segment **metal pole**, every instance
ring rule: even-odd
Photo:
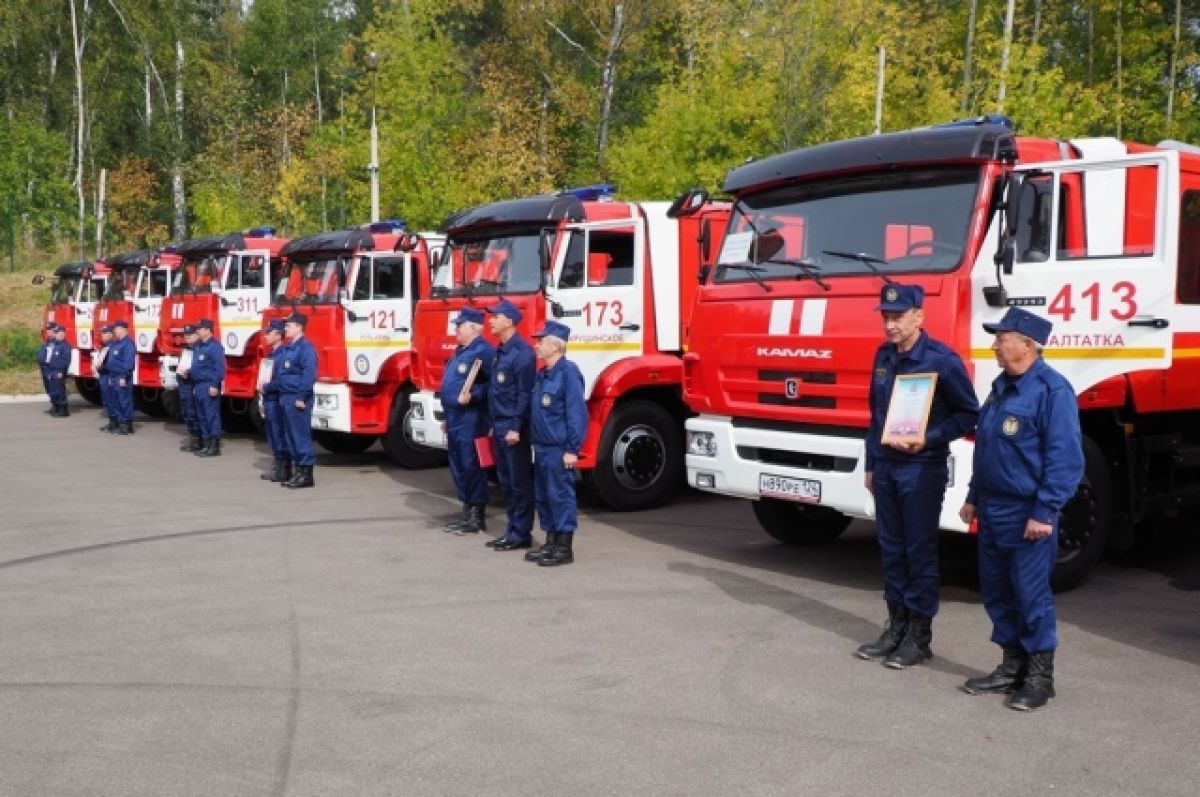
[[[11,193],[7,196],[6,209],[6,214],[8,238],[8,254],[10,266],[10,273],[15,272],[15,223],[13,203],[13,196]]]
[[[1015,7],[1015,0],[1008,0],[1006,14],[1003,45],[1000,69],[1000,78],[996,114],[1003,114],[1006,92],[1006,84],[1013,30]]]
[[[379,199],[379,163],[377,115],[376,110],[376,73],[378,65],[378,55],[373,50],[368,57],[368,68],[371,73],[372,103],[371,110],[370,145],[370,161],[368,168],[370,178],[371,200],[371,221],[376,222],[380,220]]]
[[[874,134],[878,136],[881,132],[883,103],[884,82],[886,59],[886,48],[880,45],[877,49],[878,62],[877,60],[877,82],[875,102]]]

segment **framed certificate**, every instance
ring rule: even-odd
[[[259,390],[263,390],[271,381],[273,375],[274,365],[274,359],[266,358],[260,361],[260,365],[258,379],[258,386]]]
[[[189,348],[186,348],[182,350],[177,368],[178,371],[190,372],[193,361],[193,350]]]
[[[898,374],[895,378],[888,410],[883,426],[881,440],[883,444],[901,444],[924,443],[932,403],[937,382],[937,373]]]

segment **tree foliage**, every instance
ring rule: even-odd
[[[1007,74],[1001,74],[1005,0],[428,0],[73,0],[86,38],[77,88],[68,1],[0,4],[0,215],[11,206],[21,247],[48,249],[78,239],[78,207],[72,180],[81,165],[87,226],[94,222],[100,170],[108,170],[106,251],[161,243],[182,224],[190,236],[270,223],[293,235],[366,222],[370,211],[368,135],[373,107],[380,132],[381,210],[426,230],[460,206],[605,179],[617,181],[627,197],[666,198],[694,184],[717,190],[727,169],[747,159],[834,139],[869,134],[874,130],[878,49],[886,53],[881,129],[896,130],[997,111],[1001,83],[1006,88],[1003,109],[1024,133],[1057,137],[1115,136],[1152,143],[1166,137],[1200,142],[1199,0],[1183,2],[1176,45],[1176,3],[1166,0],[1018,0]]]

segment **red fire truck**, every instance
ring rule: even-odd
[[[245,427],[257,424],[257,412],[251,412],[256,394],[262,315],[270,305],[272,293],[281,272],[279,253],[288,239],[276,237],[274,228],[260,227],[243,232],[188,240],[179,246],[177,252],[180,259],[170,293],[163,301],[158,331],[159,335],[161,382],[166,391],[163,398],[171,414],[177,414],[176,371],[183,344],[183,327],[207,317],[214,322],[214,335],[224,346],[227,369],[223,392],[225,406],[231,420]]]
[[[998,319],[1009,306],[1020,306],[1055,323],[1044,355],[1076,388],[1085,438],[1086,476],[1062,517],[1055,580],[1060,589],[1080,583],[1105,548],[1125,549],[1137,542],[1139,521],[1200,505],[1200,164],[1200,149],[1168,142],[1153,147],[1105,139],[1055,140],[1015,137],[1007,124],[984,120],[831,143],[779,155],[730,170],[723,187],[736,201],[716,265],[698,291],[690,350],[685,357],[687,402],[699,416],[687,421],[687,480],[697,488],[753,500],[754,513],[768,534],[789,543],[817,543],[837,537],[853,517],[871,518],[874,507],[864,484],[864,443],[871,362],[882,335],[876,305],[882,277],[924,286],[926,330],[962,353],[982,398],[999,372],[981,323]],[[957,516],[971,477],[972,443],[967,439],[952,445],[951,480],[941,518],[942,528],[964,530]]]
[[[305,334],[318,350],[318,381],[314,388],[313,437],[323,447],[335,453],[365,452],[378,438],[387,454],[403,467],[418,468],[444,464],[445,452],[414,444],[403,430],[413,386],[411,380],[411,334],[414,301],[430,292],[430,262],[440,248],[439,236],[420,236],[405,232],[402,221],[387,221],[352,229],[322,233],[290,241],[281,251],[286,270],[263,322],[285,318],[295,310],[309,316]]]
[[[93,311],[92,338],[99,339],[99,329],[120,320],[126,321],[137,355],[134,376],[134,395],[136,407],[147,414],[161,417],[167,413],[164,406],[160,367],[159,330],[161,306],[170,289],[172,275],[180,260],[173,247],[156,251],[145,249],[118,254],[105,260],[110,271],[105,291]]]
[[[77,392],[91,404],[101,404],[99,384],[93,369],[90,354],[93,348],[92,321],[94,306],[104,292],[109,267],[101,261],[68,263],[58,267],[54,272],[50,300],[44,309],[43,324],[54,322],[68,330],[66,338],[72,347],[72,359],[69,373],[73,377]],[[44,282],[44,277],[38,276],[34,282]]]
[[[443,412],[436,392],[447,360],[455,345],[451,320],[465,304],[484,308],[506,297],[523,311],[520,333],[528,337],[550,316],[570,327],[569,356],[583,372],[590,419],[587,442],[578,463],[593,494],[614,510],[635,510],[660,505],[677,488],[683,472],[682,423],[686,413],[681,394],[683,372],[681,358],[698,271],[724,230],[729,204],[704,201],[681,218],[667,202],[611,202],[612,186],[600,186],[563,193],[494,203],[450,215],[441,228],[447,238],[430,297],[418,301],[415,335],[417,382],[422,391],[413,397],[411,431],[418,443],[444,448]]]

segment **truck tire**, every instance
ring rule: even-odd
[[[447,455],[444,450],[427,446],[413,442],[410,432],[411,423],[410,419],[411,389],[403,388],[395,394],[389,416],[388,430],[381,438],[382,447],[389,457],[400,466],[407,469],[424,469],[443,466],[447,461]]]
[[[239,397],[223,397],[221,402],[222,422],[223,430],[229,432],[245,433],[254,431],[254,426],[250,416],[251,411],[257,411],[252,400]]]
[[[312,434],[314,441],[327,451],[337,454],[361,454],[368,450],[379,437],[375,435],[362,435],[318,430],[314,430]]]
[[[1064,507],[1059,521],[1058,546],[1055,565],[1051,578],[1052,589],[1056,592],[1065,592],[1082,585],[1089,576],[1092,568],[1104,552],[1112,517],[1112,492],[1111,475],[1102,451],[1090,438],[1083,438],[1083,449],[1085,464],[1085,473],[1074,496]]]
[[[647,400],[632,400],[617,406],[602,430],[595,466],[587,475],[589,489],[600,502],[615,511],[633,511],[653,508],[664,504],[678,487],[684,470],[681,423],[660,405]]]
[[[80,396],[90,403],[97,406],[101,406],[102,404],[100,388],[98,379],[75,377],[74,382],[76,390]]]
[[[167,412],[161,401],[162,390],[155,388],[135,388],[135,408],[150,417],[161,418],[166,416]]]
[[[786,544],[800,546],[815,546],[830,543],[839,537],[852,521],[850,517],[828,507],[793,502],[775,499],[760,499],[752,502],[753,511],[760,525],[770,536]]]
[[[167,417],[177,422],[182,421],[181,406],[178,389],[174,390],[167,390],[163,389],[161,393],[160,400],[165,411]]]

